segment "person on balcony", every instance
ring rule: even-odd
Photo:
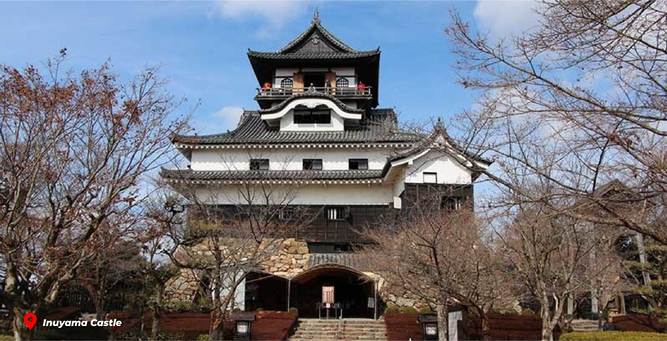
[[[262,93],[265,95],[269,92],[272,87],[272,84],[268,81],[264,83],[262,87]]]
[[[325,93],[330,94],[331,92],[331,87],[332,85],[330,80],[326,80],[325,87]]]
[[[357,88],[359,93],[364,94],[364,93],[366,89],[366,85],[362,82],[360,81],[358,84],[358,88]]]

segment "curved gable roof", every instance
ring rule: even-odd
[[[338,98],[329,94],[324,93],[315,91],[312,86],[307,92],[295,94],[292,95],[276,105],[272,107],[266,109],[262,109],[258,111],[261,114],[266,114],[275,113],[285,108],[291,102],[297,99],[304,98],[318,98],[327,99],[333,102],[341,109],[347,112],[353,113],[360,114],[364,113],[364,110],[351,107],[345,104]]]
[[[321,25],[318,12],[316,11],[309,27],[293,40],[275,53],[291,53],[296,52],[305,46],[306,46],[313,36],[322,37],[326,39],[330,46],[339,52],[357,52],[357,51],[332,34]]]

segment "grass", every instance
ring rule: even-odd
[[[562,334],[560,337],[560,341],[616,341],[614,340],[623,341],[667,341],[667,334],[647,332],[633,332],[611,331],[602,331],[600,332],[574,332]]]

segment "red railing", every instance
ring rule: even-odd
[[[367,86],[363,90],[356,87],[337,87],[339,88],[331,87],[319,87],[297,88],[257,88],[257,97],[260,98],[264,97],[268,98],[283,97],[287,97],[296,94],[305,93],[309,91],[313,91],[333,95],[339,97],[371,97],[372,95],[371,87]]]

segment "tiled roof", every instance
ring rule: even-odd
[[[310,87],[306,92],[302,93],[294,94],[284,100],[278,104],[270,108],[259,110],[260,114],[276,112],[284,108],[288,104],[292,101],[299,98],[323,98],[328,99],[334,102],[341,108],[348,112],[363,113],[365,110],[351,107],[345,104],[336,97],[331,95],[320,92],[314,90],[314,87]]]
[[[205,181],[232,180],[356,180],[379,179],[382,175],[382,170],[257,170],[235,171],[194,171],[189,169],[185,170],[166,169],[162,169],[160,174],[162,178],[173,180],[201,180]]]
[[[361,270],[367,268],[367,263],[362,255],[349,253],[314,253],[316,254],[311,254],[308,260],[308,269],[318,266],[330,264],[340,265],[354,269]]]
[[[346,44],[323,27],[318,17],[314,16],[310,26],[303,31],[302,33],[289,43],[275,52],[263,52],[248,50],[248,56],[252,58],[271,59],[306,60],[319,59],[346,59],[379,56],[380,52],[379,49],[367,51],[358,51]],[[309,40],[313,37],[320,38],[324,38],[328,43],[329,48],[322,50],[316,49],[314,52],[309,45]]]
[[[183,135],[175,135],[172,142],[186,144],[271,144],[300,143],[398,143],[402,142],[411,143],[420,139],[417,135],[398,131],[396,116],[392,109],[376,109],[368,112],[367,117],[362,120],[358,126],[346,127],[345,131],[321,131],[315,132],[281,131],[276,127],[272,127],[266,122],[260,118],[260,114],[256,111],[245,111],[237,128],[232,131],[220,134],[187,136]]]
[[[338,59],[352,59],[376,56],[381,53],[379,49],[378,50],[347,52],[318,52],[296,53],[263,52],[248,50],[248,56],[250,57],[264,59],[275,59],[298,60],[327,59],[333,60]]]
[[[493,162],[480,156],[469,153],[462,148],[451,138],[440,120],[438,120],[434,127],[433,131],[428,135],[423,137],[419,142],[414,144],[411,148],[400,152],[392,156],[388,161],[393,161],[405,158],[419,153],[432,146],[438,137],[442,137],[448,143],[450,147],[455,153],[460,154],[475,161],[490,164]]]
[[[279,53],[283,53],[287,52],[295,47],[299,45],[309,36],[312,31],[316,30],[327,39],[334,45],[339,49],[345,52],[354,52],[355,50],[349,46],[332,34],[322,26],[320,21],[318,12],[316,11],[309,27],[293,40],[282,48],[277,51]]]

